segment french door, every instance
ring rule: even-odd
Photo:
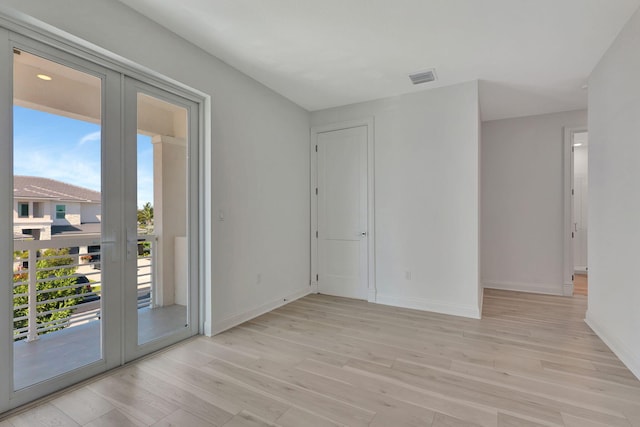
[[[124,81],[124,149],[125,185],[124,228],[126,233],[125,290],[125,360],[131,360],[198,333],[197,290],[198,254],[197,191],[197,145],[189,143],[198,139],[197,106],[194,102],[128,77]]]
[[[0,351],[0,413],[198,333],[198,154],[198,104],[189,99],[31,39],[0,29],[0,61],[0,206],[5,207],[0,215]]]

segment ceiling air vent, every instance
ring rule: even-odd
[[[409,77],[414,85],[419,84],[435,81],[436,80],[435,69],[430,69],[428,70],[414,73],[409,75]]]

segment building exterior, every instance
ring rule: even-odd
[[[100,192],[52,179],[47,178],[16,175],[14,180],[13,230],[15,239],[31,238],[37,240],[48,240],[67,235],[99,235],[101,218],[101,196]]]

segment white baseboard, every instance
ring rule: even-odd
[[[376,289],[374,288],[369,288],[368,291],[368,297],[367,301],[372,303],[376,303]]]
[[[632,350],[627,347],[623,340],[621,340],[611,334],[607,334],[606,332],[591,315],[589,311],[587,311],[585,321],[587,324],[593,331],[611,350],[634,375],[640,380],[640,355],[635,355]]]
[[[378,293],[376,297],[376,303],[380,304],[426,311],[471,318],[480,319],[480,312],[479,307],[475,306],[459,305],[441,301],[437,301],[429,299],[408,297],[402,297],[383,295]]]
[[[211,331],[211,335],[215,335],[247,321],[255,318],[259,316],[307,295],[314,293],[313,288],[309,286],[302,290],[264,304],[256,308],[243,313],[236,314],[221,321],[214,323]]]
[[[573,296],[574,286],[573,282],[568,282],[570,283],[565,283],[563,286],[563,295],[566,296]]]
[[[564,295],[564,286],[560,284],[525,283],[519,282],[494,282],[487,281],[483,282],[483,288],[515,291],[554,295]]]

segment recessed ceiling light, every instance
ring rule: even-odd
[[[584,145],[581,143],[574,143],[573,145],[574,147],[578,147]]]
[[[51,81],[52,79],[52,77],[48,75],[44,74],[37,74],[37,77],[42,80],[47,81]]]

